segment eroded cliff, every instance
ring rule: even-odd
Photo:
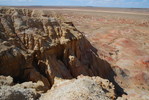
[[[47,89],[51,88],[54,83],[54,78],[56,77],[64,79],[69,79],[76,78],[80,75],[97,76],[108,79],[115,85],[116,91],[118,95],[122,95],[123,91],[117,84],[114,80],[114,73],[112,69],[109,64],[105,61],[98,57],[96,49],[92,47],[88,40],[83,36],[81,32],[76,29],[73,23],[61,20],[59,16],[57,16],[51,12],[37,10],[21,9],[8,9],[1,8],[0,11],[0,75],[9,76],[9,75],[14,78],[14,82],[19,83],[25,82],[27,81],[31,81],[35,82],[42,81]]]

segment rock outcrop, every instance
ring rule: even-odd
[[[19,84],[17,84],[13,83],[13,78],[9,76],[8,77],[2,76],[0,76],[0,100],[91,100],[100,100],[98,99],[107,100],[115,100],[116,96],[115,92],[115,88],[113,84],[107,80],[99,77],[98,77],[78,76],[77,79],[70,79],[72,80],[57,78],[57,77],[54,79],[54,83],[51,89],[47,91],[47,93],[45,93],[46,91],[46,89],[41,81],[39,81],[36,83],[30,82],[26,82]]]
[[[84,76],[80,76],[76,79],[68,80],[55,79],[55,82],[52,88],[46,93],[41,96],[40,100],[114,100],[115,98],[114,86],[107,80],[103,79],[99,77],[90,77]]]
[[[8,77],[0,76],[0,100],[35,100],[39,98],[42,92],[43,93],[47,90],[44,88],[44,84],[40,81],[39,81],[36,83],[29,82],[25,82],[21,84],[14,84],[13,81],[13,77],[12,79],[9,75]]]

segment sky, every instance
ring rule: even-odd
[[[129,8],[149,8],[149,0],[0,0],[0,5],[7,6],[88,6],[103,7],[114,7]]]

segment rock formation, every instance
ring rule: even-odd
[[[55,83],[51,89],[46,93],[41,96],[40,100],[114,100],[115,98],[114,86],[107,80],[103,79],[99,77],[94,77],[80,76],[76,79],[70,80],[63,80],[55,79]]]
[[[25,82],[21,84],[15,84],[14,86],[13,80],[10,76],[6,77],[2,76],[0,76],[0,100],[35,100],[39,98],[41,94],[41,93],[45,92],[44,84],[40,81],[39,81],[36,83],[29,82]]]
[[[60,19],[60,17],[55,15],[51,12],[34,10],[24,9],[5,8],[1,8],[0,11],[0,75],[9,76],[13,77],[15,83],[19,83],[31,81],[36,82],[40,81],[44,84],[43,88],[46,90],[50,89],[54,83],[54,78],[69,79],[76,78],[80,75],[97,76],[108,79],[115,85],[116,96],[121,95],[123,92],[122,88],[115,82],[114,77],[115,74],[109,64],[104,60],[98,57],[97,50],[91,46],[91,45],[81,32],[76,29],[73,23],[64,21]],[[88,85],[92,84],[99,85],[95,82],[96,78],[86,78],[90,80]],[[98,87],[99,89],[97,92],[101,90],[105,98],[110,99],[110,97],[105,97],[106,90],[102,87]],[[31,96],[36,96],[31,89],[27,93],[24,89],[21,91],[25,91],[25,94],[30,94],[31,91]],[[12,92],[15,91],[15,86],[12,87]],[[75,81],[78,82],[83,80],[79,79]],[[89,89],[88,86],[83,88]],[[91,95],[99,95],[94,93]],[[85,85],[87,83],[81,83]],[[93,83],[90,81],[93,80]],[[55,90],[54,92],[59,90]],[[72,82],[74,81],[69,81]],[[73,82],[72,85],[73,87]],[[72,90],[67,90],[70,91]],[[21,93],[23,92],[18,92]],[[53,97],[56,98],[58,97]],[[94,97],[97,98],[99,97]]]

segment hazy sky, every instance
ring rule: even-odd
[[[91,6],[106,7],[122,7],[137,8],[149,8],[149,0],[0,0],[0,5],[9,5],[7,6],[12,5],[10,6],[14,5],[23,6],[29,5],[28,6],[36,5],[49,6]]]

